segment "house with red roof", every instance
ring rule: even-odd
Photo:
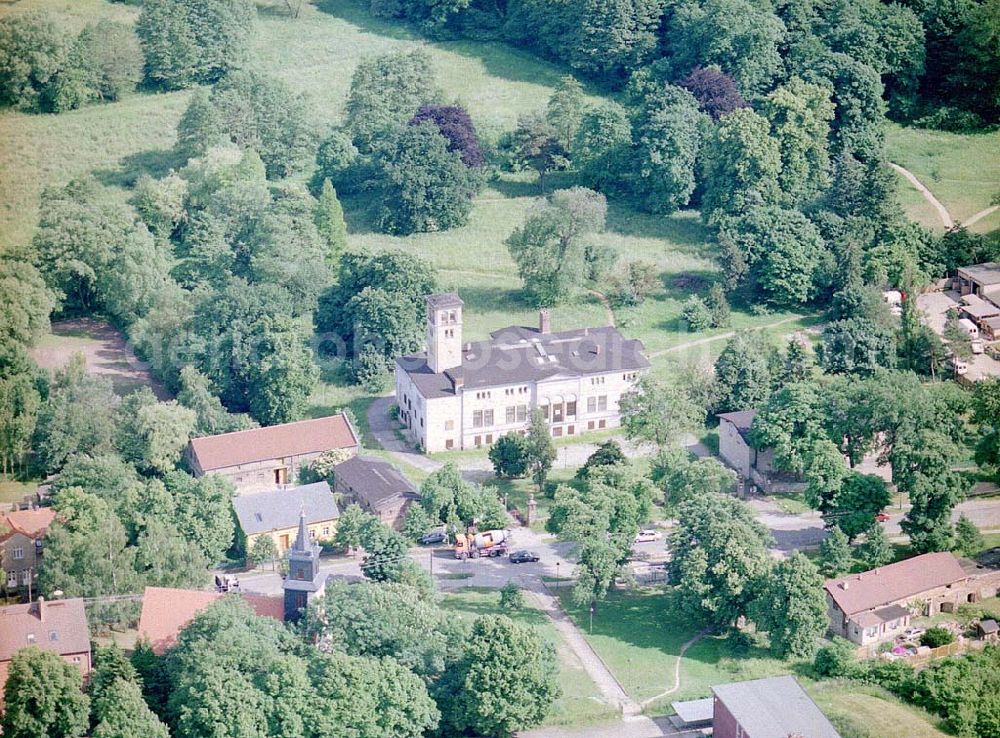
[[[187,461],[195,476],[215,474],[227,477],[235,486],[239,494],[278,488],[297,483],[300,471],[325,452],[342,449],[349,457],[356,453],[360,444],[358,435],[345,415],[341,413],[332,416],[192,439],[186,453]]]
[[[959,559],[949,552],[936,552],[921,555],[879,568],[830,580],[825,583],[825,589],[831,633],[841,636],[860,646],[868,646],[895,638],[909,625],[911,616],[954,612],[960,605],[995,596],[1000,586],[1000,570],[966,559]]]
[[[25,592],[36,582],[43,549],[43,538],[49,527],[55,518],[55,511],[49,507],[40,509],[11,511],[0,516],[0,565],[3,571],[2,582],[6,592],[13,593]]]
[[[25,604],[0,607],[0,700],[7,678],[11,660],[19,650],[31,646],[57,654],[69,663],[79,668],[84,678],[90,673],[92,666],[89,629],[83,600],[79,598],[53,601],[46,601],[40,596],[37,601]]]
[[[176,644],[178,635],[194,618],[197,614],[224,597],[242,597],[259,616],[270,617],[280,621],[284,619],[284,598],[250,594],[222,593],[210,591],[172,588],[145,587],[142,608],[138,629],[139,637],[147,639],[154,653],[160,656]]]

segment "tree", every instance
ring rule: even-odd
[[[909,495],[911,506],[901,524],[902,531],[910,536],[911,545],[915,551],[921,552],[950,550],[952,537],[951,512],[955,505],[966,493],[968,483],[962,474],[953,470],[959,459],[959,454],[954,442],[937,428],[917,428],[909,424],[897,431],[894,443],[889,455],[894,481],[901,493]]]
[[[177,141],[174,149],[185,160],[203,156],[212,148],[229,139],[223,128],[220,112],[210,98],[209,91],[199,88],[192,95],[188,104],[177,125]]]
[[[181,471],[171,471],[164,476],[163,481],[174,502],[175,510],[172,520],[187,542],[205,555],[208,561],[213,563],[220,561],[233,542],[234,528],[231,499],[235,492],[232,483],[217,474],[196,478]]]
[[[389,658],[425,677],[439,677],[457,658],[458,644],[451,640],[459,634],[453,619],[431,599],[412,586],[390,582],[364,582],[353,584],[339,581],[330,583],[323,596],[312,605],[306,613],[304,631],[311,639],[330,644],[331,650],[342,651],[352,656],[376,658]]]
[[[828,628],[828,622],[822,576],[816,566],[800,552],[794,552],[790,557],[777,563],[764,581],[761,596],[753,602],[754,618],[760,628],[768,632],[772,648],[779,656],[810,657],[815,650],[818,642]]]
[[[594,608],[599,600],[603,600],[612,585],[621,565],[621,551],[606,540],[596,539],[585,541],[581,547],[576,570],[577,580],[573,590],[573,598],[576,605]]]
[[[515,432],[511,432],[502,436],[490,447],[488,455],[497,477],[516,478],[524,476],[528,470],[528,442],[526,438]]]
[[[417,49],[409,52],[397,52],[363,60],[357,66],[353,74],[346,109],[346,126],[353,136],[354,143],[362,153],[368,153],[381,144],[380,140],[391,130],[403,125],[416,114],[421,105],[429,103],[442,96],[436,86],[430,57],[425,51]]]
[[[0,368],[0,473],[5,477],[10,474],[28,452],[37,422],[41,397],[34,374],[28,371],[8,372]]]
[[[604,230],[608,203],[602,194],[580,187],[554,192],[547,201],[535,206],[530,212],[524,224],[508,237],[506,244],[530,299],[539,306],[552,306],[564,301],[581,288],[592,270],[588,258],[593,251],[587,237]]]
[[[115,681],[119,679],[126,681],[134,682],[138,680],[138,674],[132,664],[121,649],[116,644],[95,648],[93,655],[93,669],[89,676],[87,690],[92,702],[102,698],[110,689]]]
[[[847,535],[835,524],[831,529],[829,534],[820,544],[820,551],[821,569],[824,575],[830,578],[840,576],[848,572],[852,562],[852,555],[849,541]]]
[[[499,605],[501,610],[508,611],[519,611],[524,609],[525,605],[524,595],[522,591],[513,580],[508,580],[507,584],[501,587]]]
[[[583,116],[585,103],[583,87],[573,76],[567,75],[562,77],[548,99],[545,114],[545,119],[555,130],[560,143],[566,151],[572,151],[575,138]]]
[[[876,569],[891,563],[895,558],[895,553],[883,527],[879,525],[873,525],[866,532],[866,539],[858,548],[858,553],[865,566],[869,569]]]
[[[631,165],[632,131],[628,113],[623,106],[615,102],[607,102],[599,106],[589,108],[583,113],[572,144],[573,164],[583,185],[605,193],[622,192],[630,186],[627,181]]]
[[[642,206],[653,212],[669,213],[687,205],[695,188],[696,163],[702,147],[702,131],[706,126],[707,118],[699,112],[697,100],[685,89],[671,85],[664,85],[646,96],[633,119],[634,161],[635,173],[632,185],[641,197]]]
[[[829,89],[819,85],[807,83],[796,77],[773,91],[765,98],[764,113],[771,123],[772,134],[778,142],[781,155],[781,169],[778,181],[787,203],[792,204],[810,202],[825,192],[829,185],[829,152],[827,143],[834,112]]]
[[[362,543],[362,528],[366,521],[368,516],[357,503],[352,503],[345,508],[340,517],[335,532],[334,543],[347,551],[359,548]]]
[[[7,14],[0,21],[0,106],[9,106],[27,112],[45,112],[51,110],[55,83],[64,67],[68,41],[47,13],[32,12]]]
[[[737,483],[736,473],[713,458],[705,458],[693,459],[688,451],[680,448],[662,449],[653,459],[652,478],[665,492],[665,502],[669,505],[676,505],[704,494],[730,494]]]
[[[400,581],[409,547],[405,538],[370,515],[360,532],[365,554],[361,567],[362,574],[367,578],[377,582]]]
[[[107,377],[88,375],[83,355],[77,355],[61,370],[56,372],[47,399],[39,408],[34,448],[45,470],[57,471],[72,453],[102,453],[112,449],[114,429],[114,414],[119,402]]]
[[[855,661],[856,646],[846,639],[839,636],[834,636],[830,645],[824,646],[818,650],[814,659],[814,666],[817,673],[821,676],[836,678],[848,676]]]
[[[872,375],[880,368],[894,368],[897,350],[895,335],[892,329],[878,324],[868,319],[859,317],[836,321],[827,325],[823,332],[823,342],[819,352],[820,364],[828,373],[837,374],[847,373],[865,375]]]
[[[247,552],[248,565],[258,566],[269,560],[273,564],[278,555],[278,550],[271,535],[264,534],[256,537],[251,547]]]
[[[448,142],[448,149],[461,155],[462,162],[468,167],[481,167],[485,165],[486,160],[473,123],[466,109],[456,105],[422,105],[414,117],[410,119],[409,125],[419,125],[425,122],[433,123],[441,134]]]
[[[193,436],[209,436],[253,428],[257,425],[248,415],[229,413],[213,391],[206,376],[190,365],[186,365],[179,371],[180,388],[177,394],[178,403],[195,412],[196,419],[193,432]]]
[[[622,394],[619,403],[622,424],[629,439],[653,443],[661,447],[679,441],[683,435],[696,429],[704,416],[704,408],[699,407],[683,390],[671,384],[662,383],[647,373],[641,377],[636,387]]]
[[[826,512],[831,510],[843,482],[850,472],[845,462],[843,454],[838,446],[827,438],[814,439],[812,446],[805,449],[802,455],[804,463],[803,470],[807,485],[804,496],[808,505],[814,509]]]
[[[980,437],[976,444],[975,457],[976,462],[987,469],[992,469],[995,477],[1000,478],[1000,379],[988,378],[976,383],[973,393],[972,410],[973,408],[972,420],[980,427]]]
[[[99,699],[95,701],[94,710],[96,718],[96,726],[91,734],[92,738],[169,738],[169,733],[167,728],[149,708],[143,698],[141,689],[135,681],[128,681],[120,678],[115,680]]]
[[[463,648],[462,656],[452,671],[445,677],[440,694],[448,701],[443,706],[443,721],[457,731],[469,731],[506,738],[515,732],[537,725],[544,717],[560,692],[555,680],[556,663],[553,647],[541,639],[535,631],[502,615],[488,615],[477,618]],[[516,673],[517,679],[508,678]]]
[[[768,120],[749,109],[739,109],[722,118],[706,142],[704,152],[704,179],[703,214],[708,221],[719,216],[716,211],[732,214],[740,213],[755,205],[771,205],[779,200],[780,188],[778,182],[781,166],[781,156],[778,142],[770,136]]]
[[[618,276],[612,276],[611,288],[608,293],[611,303],[631,307],[636,307],[644,303],[657,286],[659,282],[659,268],[653,264],[643,261],[628,261]]]
[[[671,54],[672,66],[681,76],[697,66],[716,65],[734,78],[744,96],[751,97],[771,88],[773,80],[782,73],[783,63],[779,50],[785,39],[786,27],[767,6],[757,6],[747,0],[708,0],[704,2],[682,2],[676,7],[666,26],[665,36]]]
[[[829,503],[822,511],[836,520],[836,524],[847,536],[851,542],[859,535],[867,531],[875,525],[875,518],[891,501],[891,495],[885,481],[877,475],[860,474],[852,471],[841,480]]]
[[[329,178],[324,178],[321,192],[314,211],[314,219],[317,230],[324,239],[329,249],[328,261],[335,266],[340,257],[347,249],[347,227],[344,218],[343,209]]]
[[[104,102],[115,101],[134,91],[143,76],[143,56],[138,40],[132,29],[125,24],[101,18],[97,23],[86,26],[80,33],[70,50],[69,62],[88,95]]]
[[[731,311],[725,290],[720,283],[714,282],[710,288],[706,301],[706,305],[711,315],[711,326],[714,328],[721,328],[728,327],[731,322]]]
[[[0,723],[5,737],[12,738],[75,738],[83,735],[88,726],[89,699],[82,693],[82,681],[79,668],[66,662],[57,654],[31,646],[15,652],[11,661],[4,691],[4,712]]]
[[[985,546],[985,541],[983,536],[976,525],[963,513],[956,524],[955,531],[954,547],[961,555],[972,558],[976,556],[984,550]]]
[[[261,156],[269,179],[279,179],[300,170],[315,149],[316,139],[305,98],[294,93],[286,83],[275,77],[248,70],[239,70],[230,73],[216,84],[211,93],[210,102],[216,109],[220,128],[234,144],[244,149],[253,149]]]
[[[680,86],[691,92],[699,104],[699,108],[709,115],[715,122],[728,113],[750,106],[739,92],[734,80],[717,66],[695,67],[688,76],[679,82]]]
[[[544,192],[544,179],[546,174],[552,171],[565,168],[569,162],[568,153],[560,142],[559,133],[554,126],[547,121],[541,112],[519,116],[516,127],[509,137],[509,145],[515,159],[520,165],[535,170],[539,176],[539,190]]]
[[[316,154],[316,171],[311,181],[313,190],[322,185],[323,180],[327,179],[343,193],[352,192],[359,186],[359,164],[362,160],[357,149],[353,144],[350,133],[343,128],[333,130],[320,144]]]
[[[777,307],[801,306],[815,297],[817,270],[825,250],[825,244],[817,228],[800,212],[771,206],[759,207],[747,204],[742,215],[721,218],[719,238],[727,280],[730,287],[743,286],[752,301],[763,301]]]
[[[775,381],[772,371],[776,350],[760,332],[740,332],[729,339],[715,364],[715,372],[717,391],[717,409],[723,412],[729,412],[760,408],[770,395]]]
[[[116,420],[117,430],[117,446],[125,460],[133,463],[144,472],[164,473],[174,468],[178,462],[194,431],[198,414],[175,401],[159,403],[147,386],[125,397],[118,409]]]
[[[668,544],[673,556],[668,566],[671,581],[676,582],[681,602],[687,611],[719,628],[731,627],[739,616],[744,614],[755,595],[754,585],[770,568],[769,533],[759,522],[749,505],[732,497],[703,493],[683,502],[678,508],[678,525],[670,534]]]
[[[576,472],[576,479],[587,479],[591,472],[601,467],[615,466],[627,463],[627,458],[618,443],[613,438],[599,444],[597,448],[586,460],[584,464]]]
[[[375,164],[381,173],[383,205],[378,216],[378,225],[384,232],[401,234],[445,230],[466,224],[472,205],[471,200],[479,188],[478,176],[464,164],[460,152],[449,150],[449,140],[442,135],[435,123],[429,121],[398,129],[381,143],[375,155]]]
[[[541,410],[536,408],[531,415],[526,437],[525,435],[527,466],[540,494],[544,491],[549,471],[557,456],[557,452],[544,416]]]
[[[776,467],[784,470],[800,472],[805,469],[807,461],[815,447],[815,443],[824,437],[823,417],[820,407],[820,398],[817,387],[807,382],[785,385],[773,393],[762,410],[756,416],[751,427],[751,445],[758,449],[773,449]]]
[[[147,522],[136,542],[136,569],[146,586],[186,588],[202,588],[208,580],[209,561],[201,550],[187,542],[174,524],[155,517]]]
[[[6,317],[3,325],[0,329],[0,341],[31,345],[49,330],[49,317],[55,306],[55,297],[46,284],[40,272],[29,262],[12,259],[0,259],[0,309]]]
[[[404,522],[402,530],[403,535],[410,541],[417,542],[432,528],[434,524],[422,506],[415,504],[411,504],[407,509],[404,518]]]
[[[969,333],[959,322],[958,316],[954,313],[950,313],[946,320],[942,335],[949,349],[958,357],[967,360],[972,357],[971,339]]]
[[[241,68],[248,61],[254,28],[255,10],[253,4],[245,0],[152,0],[144,3],[135,29],[144,53],[146,79],[153,85],[167,89],[179,89],[199,84],[212,84],[232,70]]]

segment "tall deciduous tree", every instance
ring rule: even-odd
[[[55,306],[55,298],[39,271],[29,262],[11,259],[0,259],[0,311],[6,317],[0,329],[0,341],[5,342],[9,341],[29,346],[49,330],[49,317]]]
[[[448,150],[460,153],[462,161],[467,167],[482,167],[485,163],[485,157],[473,122],[467,111],[459,105],[423,105],[409,122],[410,125],[419,125],[425,122],[432,122],[441,134],[448,142]]]
[[[846,534],[835,524],[830,533],[820,544],[819,550],[820,552],[821,570],[826,577],[838,577],[848,572],[852,563],[852,556],[850,544]]]
[[[584,112],[585,99],[582,85],[572,76],[567,76],[562,77],[550,96],[546,108],[545,116],[546,120],[555,130],[562,146],[568,151],[572,151],[577,131],[580,125]]]
[[[754,596],[753,588],[759,578],[768,571],[770,560],[767,548],[771,540],[768,532],[757,520],[752,510],[746,503],[731,497],[708,494],[696,496],[678,507],[678,527],[670,534],[668,546],[673,553],[669,566],[671,580],[677,583],[682,603],[687,610],[720,628],[731,627],[740,615],[745,614]]]
[[[99,699],[95,701],[94,712],[97,719],[96,726],[91,734],[92,738],[170,738],[167,726],[150,710],[143,698],[142,691],[137,683],[119,678],[115,680]]]
[[[117,418],[117,446],[124,459],[135,464],[142,470],[157,473],[164,473],[174,468],[193,433],[197,418],[195,411],[181,405],[175,401],[160,403],[147,386],[125,397],[118,409]]]
[[[697,100],[701,109],[717,122],[722,116],[742,108],[750,106],[740,93],[733,78],[725,73],[717,66],[697,67],[678,84],[692,93]]]
[[[770,134],[768,121],[750,109],[739,109],[720,120],[713,134],[706,142],[704,153],[704,175],[705,191],[702,203],[704,216],[709,220],[718,217],[716,211],[735,214],[755,205],[769,205],[778,201],[780,194],[778,180],[781,169],[781,156],[779,144]]]
[[[585,186],[607,193],[622,192],[628,190],[631,162],[632,138],[631,123],[625,108],[617,102],[606,102],[598,106],[589,108],[583,113],[573,141],[573,164]]]
[[[823,579],[815,564],[799,552],[794,552],[790,557],[777,563],[764,581],[759,598],[754,600],[751,615],[760,628],[768,632],[772,649],[780,656],[811,657],[828,626],[827,608],[823,588]]]
[[[4,691],[4,712],[0,722],[5,738],[76,738],[83,735],[88,726],[88,698],[82,693],[82,681],[79,668],[66,662],[58,654],[28,646],[16,652],[11,660]]]
[[[686,433],[695,430],[704,416],[705,410],[694,402],[684,390],[674,385],[660,382],[650,375],[643,375],[636,388],[625,393],[620,397],[619,406],[626,437],[663,446],[676,442]]]
[[[540,409],[532,411],[526,441],[526,452],[528,463],[528,470],[540,493],[544,491],[549,473],[557,454],[548,425]]]
[[[717,408],[722,412],[740,411],[760,408],[770,395],[776,382],[773,373],[775,348],[760,332],[741,332],[729,339],[715,364]]]
[[[26,112],[51,111],[59,72],[64,68],[68,40],[48,14],[32,12],[7,14],[0,21],[0,105],[13,107]]]
[[[555,679],[555,655],[551,645],[541,640],[535,631],[502,615],[486,615],[477,619],[464,645],[462,657],[445,678],[439,691],[445,701],[443,708],[443,721],[457,731],[469,731],[506,738],[515,732],[537,725],[545,716],[559,692]]]
[[[867,569],[875,569],[890,563],[895,559],[895,552],[884,529],[881,525],[874,525],[867,530],[865,540],[858,548],[858,552]]]
[[[588,245],[588,237],[604,229],[608,203],[602,194],[580,187],[557,191],[545,202],[535,206],[522,226],[511,234],[506,243],[530,298],[536,305],[547,306],[556,305],[575,293],[587,279],[593,267],[587,262],[597,256],[594,249]]]

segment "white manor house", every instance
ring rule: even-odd
[[[511,326],[495,331],[487,341],[462,343],[462,299],[454,292],[427,296],[427,351],[397,359],[395,375],[399,417],[410,440],[427,452],[488,446],[505,433],[526,430],[532,410],[540,407],[554,437],[570,436],[620,425],[618,400],[650,366],[641,341],[625,339],[614,326],[551,332],[549,311],[541,310],[538,328]]]

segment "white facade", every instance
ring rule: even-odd
[[[456,296],[429,297],[427,366],[440,386],[447,386],[447,391],[423,392],[414,376],[398,363],[395,368],[396,396],[400,420],[408,438],[426,452],[432,452],[488,446],[507,433],[526,431],[534,408],[541,408],[554,438],[574,435],[620,426],[619,398],[633,387],[644,369],[608,369],[599,373],[556,373],[536,379],[464,387],[462,367],[463,346],[461,333],[462,319],[461,300]],[[542,313],[538,336],[548,335],[548,315]],[[497,372],[502,380],[504,371]]]

